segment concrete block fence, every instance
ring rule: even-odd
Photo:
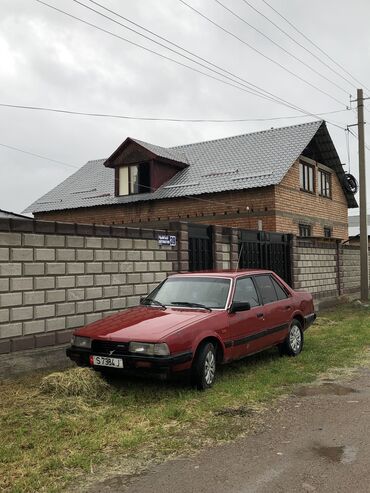
[[[181,240],[181,231],[146,230],[36,221],[0,220],[0,354],[67,343],[74,328],[79,327],[130,306],[138,304],[140,297],[147,294],[170,273],[180,270],[180,263],[187,271],[186,256],[181,250],[181,241],[174,247],[158,245],[158,234],[176,234]]]
[[[307,239],[301,239],[293,238],[292,251],[291,255],[292,259],[292,285],[295,289],[310,291],[316,300],[331,299],[342,295],[355,294],[360,292],[360,251],[358,246],[343,244],[337,240],[323,240],[311,238]],[[369,284],[370,282],[370,270],[369,272]],[[369,252],[369,263],[370,261],[370,250]]]
[[[170,273],[189,271],[188,226],[185,222],[171,223],[168,230],[135,229],[116,226],[102,226],[31,220],[0,219],[0,354],[15,353],[20,351],[45,348],[67,344],[74,329],[131,306],[138,304],[140,297],[147,294]],[[292,237],[291,253],[292,286],[296,289],[309,290],[318,301],[360,291],[359,250],[358,246],[346,246],[335,240],[299,239]],[[238,264],[239,229],[212,225],[213,265],[215,269],[236,269]],[[158,237],[164,234],[172,234],[177,236],[177,246],[159,246]]]

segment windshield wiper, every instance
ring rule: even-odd
[[[205,305],[193,302],[181,301],[174,301],[170,303],[172,304],[171,305],[185,306],[202,308],[207,310],[211,312],[212,310],[211,308]]]
[[[157,300],[152,298],[147,298],[149,297],[145,298],[141,301],[142,306],[143,305],[148,305],[153,304],[158,306],[164,309],[168,308],[164,304]]]

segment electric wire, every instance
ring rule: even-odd
[[[217,123],[256,122],[273,121],[289,119],[293,119],[311,117],[311,115],[298,115],[282,116],[266,118],[257,118],[245,119],[241,118],[231,119],[216,119],[176,118],[154,117],[139,117],[126,115],[103,113],[84,112],[57,108],[38,106],[17,105],[13,104],[0,103],[0,107],[15,109],[20,109],[50,112],[61,113],[71,115],[97,117],[121,119],[139,121],[161,121],[166,122],[205,123]],[[321,113],[316,113],[317,116],[322,116],[352,111],[349,109],[343,109],[339,110],[335,110]]]
[[[353,87],[355,87],[355,85],[345,77],[329,65],[313,52],[299,42],[292,36],[277,24],[273,21],[266,15],[253,6],[251,3],[246,0],[241,0],[254,11],[264,18],[276,28],[284,34],[291,40],[296,44],[302,48],[330,70],[343,79]]]
[[[353,75],[334,59],[317,44],[313,40],[307,36],[301,31],[290,21],[276,9],[265,0],[262,0],[265,4],[284,20],[297,32],[303,37],[311,44],[323,54],[333,63],[342,70],[348,75],[355,81],[363,87],[370,93],[370,90],[360,81],[355,77]],[[343,79],[346,80],[348,79]]]
[[[79,166],[68,163],[51,158],[38,154],[29,151],[13,146],[8,145],[0,142],[0,146],[16,151],[36,157],[45,160],[52,162],[72,168],[80,168]]]
[[[198,10],[194,7],[183,0],[179,0],[181,3],[215,26],[245,45],[255,52],[276,65],[294,77],[306,84],[340,104],[347,106],[346,104],[339,100],[334,96],[323,90],[318,87],[289,69],[277,61],[265,54],[243,39],[231,31],[222,26],[213,20],[209,17]]]
[[[245,19],[239,15],[234,11],[225,5],[219,0],[214,0],[215,2],[235,17],[255,31],[268,40],[276,46],[300,63],[312,71],[317,75],[333,85],[339,89],[343,92],[348,96],[349,95],[349,91],[345,89],[341,86],[332,80],[327,77],[310,65],[275,41],[267,35],[262,31],[251,24]]]
[[[163,54],[121,36],[97,25],[89,22],[54,6],[47,3],[41,0],[34,0],[38,3],[91,27],[144,50],[159,57],[172,62],[178,65],[189,69],[195,72],[217,81],[235,88],[239,90],[259,97],[266,100],[285,105],[287,107],[306,114],[310,114],[310,113],[301,109],[279,97],[267,91],[248,81],[247,80],[245,85],[220,73],[220,75],[225,78],[231,80],[234,84],[226,80],[218,78],[211,74],[202,71],[196,68]],[[205,66],[202,66],[207,69],[219,74],[219,73]]]
[[[41,0],[35,0],[35,1],[56,11],[83,23],[89,26],[97,29],[116,38],[129,43],[144,50],[180,65],[206,76],[219,81],[225,84],[230,85],[240,90],[277,103],[282,104],[290,108],[310,116],[317,118],[318,116],[293,104],[265,90],[250,82],[246,81],[250,86],[258,88],[252,90],[241,87],[213,76],[213,75],[206,73],[172,58],[155,51],[112,32],[78,17],[64,11]],[[327,120],[327,122],[339,128],[343,128],[341,125]],[[206,67],[208,70],[212,70],[210,68]],[[265,91],[262,93],[257,91]],[[233,80],[233,82],[238,82]]]

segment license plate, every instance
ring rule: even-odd
[[[93,364],[93,365],[117,368],[123,368],[123,360],[119,358],[106,357],[100,356],[94,356],[96,355],[92,356]]]

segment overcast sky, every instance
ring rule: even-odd
[[[0,68],[1,92],[0,103],[58,108],[76,111],[127,115],[139,117],[222,119],[250,119],[298,116],[299,112],[229,86],[171,62],[59,13],[33,0],[0,0]],[[332,82],[325,80],[228,12],[214,0],[185,0],[191,5],[255,48],[328,94],[323,94],[295,77],[199,16],[178,0],[97,0],[103,5],[210,61],[228,71],[311,113],[321,113],[344,109],[358,84],[300,36],[261,0],[247,1],[345,77],[351,84],[331,71],[247,5],[245,0],[219,0],[226,6]],[[306,117],[256,122],[222,123],[180,123],[135,121],[71,115],[0,107],[0,144],[15,147],[75,166],[82,166],[87,160],[108,157],[128,135],[165,147],[311,121]],[[343,0],[267,0],[272,5],[355,77],[370,88],[370,33],[368,26],[370,3],[366,0],[355,0],[349,4]],[[71,167],[25,154],[0,146],[0,209],[19,212],[75,171]],[[45,0],[50,4],[135,42],[179,60],[178,56],[69,0]],[[348,164],[345,131],[327,124],[342,161]],[[356,111],[343,111],[324,118],[343,127],[356,122]],[[358,176],[357,140],[350,137],[351,172]],[[370,199],[370,173],[368,165],[368,194]],[[183,63],[205,70],[182,58]],[[80,1],[98,10],[89,0]],[[368,143],[370,147],[370,132],[367,128]]]

